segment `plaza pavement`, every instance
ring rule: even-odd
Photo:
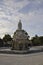
[[[0,54],[0,65],[43,65],[43,52],[38,52],[40,53],[36,53],[26,54],[20,54],[22,55],[18,54]],[[39,50],[37,49],[42,50],[43,48],[43,46],[39,46],[41,47],[33,47],[29,49],[32,50]]]
[[[43,52],[38,53],[30,54],[23,55],[11,54],[0,54],[0,65],[43,65]]]

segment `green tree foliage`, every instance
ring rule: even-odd
[[[41,36],[39,37],[40,43],[42,46],[43,44],[43,36]]]
[[[31,39],[32,43],[32,44],[36,46],[41,44],[39,37],[36,35],[34,35],[36,36]]]
[[[5,34],[5,37],[4,35],[3,39],[5,42],[10,41],[12,40],[11,36],[9,34]]]
[[[9,34],[5,34],[4,38],[3,36],[4,46],[7,47],[8,47],[12,46],[11,42],[12,40],[11,36]]]
[[[0,37],[0,47],[3,47],[3,43],[4,44],[2,39]]]

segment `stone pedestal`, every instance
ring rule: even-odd
[[[22,24],[20,20],[18,24],[18,29],[14,32],[13,39],[12,48],[16,50],[27,50],[28,48],[29,41],[28,37],[29,39],[28,33],[24,30],[22,28]]]

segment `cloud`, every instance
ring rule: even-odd
[[[22,20],[23,28],[24,29],[27,31],[30,36],[34,36],[35,34],[42,35],[43,35],[43,30],[42,32],[43,28],[43,24],[42,26],[43,22],[43,0],[1,0],[3,1],[0,0],[0,37],[4,37],[2,36],[6,33],[8,33],[12,35],[17,28],[17,25],[20,18]]]
[[[22,2],[24,0],[15,0],[15,2]]]
[[[24,7],[19,10],[19,12],[24,13],[24,14],[29,12],[36,11],[40,9],[43,9],[43,1],[39,1],[39,0],[38,1],[36,0],[32,1],[34,0],[29,0],[29,3]]]

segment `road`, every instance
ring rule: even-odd
[[[0,65],[43,65],[43,52],[39,52],[41,53],[36,53],[23,55],[11,54],[0,54]]]

